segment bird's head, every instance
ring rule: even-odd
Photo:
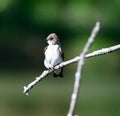
[[[50,33],[52,34],[48,35],[47,39],[47,43],[50,45],[60,44],[59,43],[59,41],[58,36],[54,33]]]

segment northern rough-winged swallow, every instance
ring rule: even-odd
[[[63,62],[64,58],[64,55],[61,48],[60,43],[58,36],[54,33],[50,33],[52,34],[48,35],[47,40],[48,45],[45,49],[44,52],[45,50],[45,55],[44,64],[47,69],[54,69],[54,67],[62,62]],[[61,68],[59,69],[54,71],[54,72],[53,76],[56,77],[63,77],[63,68]]]

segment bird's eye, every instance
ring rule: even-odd
[[[53,38],[50,38],[50,40],[53,40]]]
[[[55,39],[51,37],[52,38],[48,38],[47,41]]]

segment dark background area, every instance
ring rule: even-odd
[[[31,90],[31,96],[28,97],[23,94],[23,86],[34,80],[36,76],[39,76],[45,68],[43,64],[44,56],[44,49],[47,44],[46,42],[46,38],[49,34],[53,32],[57,33],[61,41],[62,45],[65,55],[65,60],[71,59],[80,54],[87,40],[96,21],[100,21],[101,25],[101,28],[92,47],[91,46],[90,52],[103,48],[112,46],[120,43],[120,31],[119,27],[120,25],[119,21],[120,17],[120,1],[118,0],[111,1],[105,0],[106,1],[92,0],[25,0],[0,0],[0,94],[0,115],[4,116],[61,116],[66,115],[69,107],[70,97],[72,92],[74,80],[74,76],[76,69],[76,64],[72,64],[64,68],[64,78],[62,79],[56,78],[58,79],[52,78],[51,74],[41,82],[37,86]],[[80,94],[77,106],[76,112],[82,116],[88,116],[86,115],[95,116],[119,116],[120,112],[120,64],[119,66],[120,58],[120,50],[112,53],[105,55],[88,59],[86,60],[85,65],[83,71],[83,77]]]

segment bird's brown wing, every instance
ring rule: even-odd
[[[59,49],[59,52],[63,60],[64,60],[64,54],[61,48],[62,47],[57,48]]]
[[[61,77],[62,79],[63,75],[63,68],[62,66],[61,71],[57,76],[54,72],[54,77]],[[60,46],[58,49],[61,56],[64,62],[64,54]]]

